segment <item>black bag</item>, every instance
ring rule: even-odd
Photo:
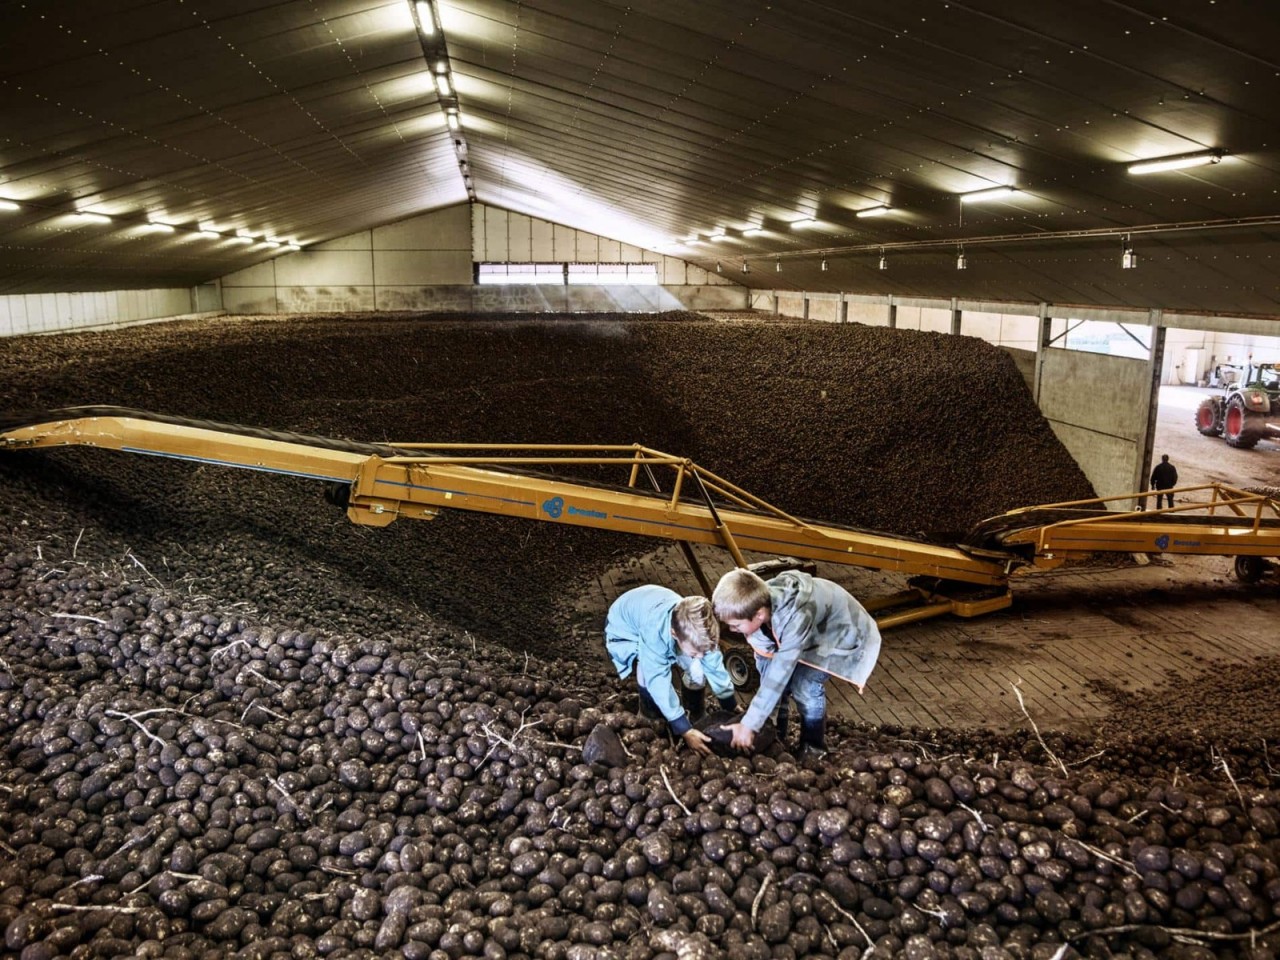
[[[695,724],[695,728],[707,735],[712,740],[711,747],[718,756],[744,755],[730,745],[731,733],[725,725],[740,722],[745,713],[717,710],[707,714]],[[777,740],[776,728],[772,721],[767,721],[754,738],[752,753],[766,752]]]

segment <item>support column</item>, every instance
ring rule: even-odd
[[[897,305],[890,294],[888,305],[888,325],[890,329],[896,329],[897,323]]]
[[[950,332],[953,335],[959,335],[961,328],[961,311],[958,306],[958,302],[956,298],[952,298],[951,303]]]
[[[807,293],[802,292],[802,299],[803,303],[802,314],[802,318],[807,321],[810,317],[810,299]]]
[[[847,295],[842,293],[840,297],[839,316],[839,322],[843,324],[848,322],[848,306]]]
[[[1049,348],[1051,341],[1051,329],[1052,319],[1049,315],[1049,305],[1041,302],[1038,313],[1039,320],[1034,377],[1034,399],[1039,406],[1045,353]]]
[[[1137,459],[1137,474],[1132,490],[1145,490],[1152,467],[1154,440],[1157,423],[1160,383],[1167,330],[1163,325],[1162,309],[1154,308],[1149,311],[1152,334],[1148,362],[1148,385],[1149,393],[1145,416],[1146,420],[1141,433],[1142,441],[1141,455]]]

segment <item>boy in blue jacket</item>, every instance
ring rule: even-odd
[[[794,699],[800,711],[802,753],[812,756],[824,755],[826,715],[825,684],[832,675],[853,684],[861,695],[877,660],[882,640],[875,620],[847,591],[833,582],[798,571],[787,571],[766,581],[750,570],[736,569],[723,575],[712,595],[716,616],[732,629],[742,634],[755,651],[757,668],[761,676],[760,686],[741,722],[725,727],[732,732],[732,746],[750,750],[756,734],[777,707],[779,736],[784,736],[789,700]]]
[[[621,594],[609,608],[605,628],[606,648],[621,679],[635,672],[642,704],[652,713],[659,713],[694,752],[710,755],[710,737],[693,727],[672,681],[673,667],[680,666],[691,704],[698,711],[705,696],[705,687],[709,685],[725,710],[736,711],[733,686],[718,648],[719,626],[710,601],[703,597],[683,597],[666,587],[645,584]]]

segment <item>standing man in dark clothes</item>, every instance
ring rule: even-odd
[[[1159,492],[1174,488],[1177,483],[1178,476],[1176,468],[1169,461],[1169,455],[1162,455],[1162,461],[1153,469],[1150,480],[1152,488],[1157,491],[1156,503],[1157,509],[1161,509],[1162,501],[1167,500],[1168,507],[1173,508],[1173,495]]]

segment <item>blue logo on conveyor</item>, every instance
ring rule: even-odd
[[[557,496],[544,501],[541,508],[551,517],[557,519],[562,515],[564,507],[564,502],[563,498]]]
[[[1170,541],[1170,537],[1166,534],[1158,537],[1155,542],[1155,544],[1162,552],[1168,548]]]

